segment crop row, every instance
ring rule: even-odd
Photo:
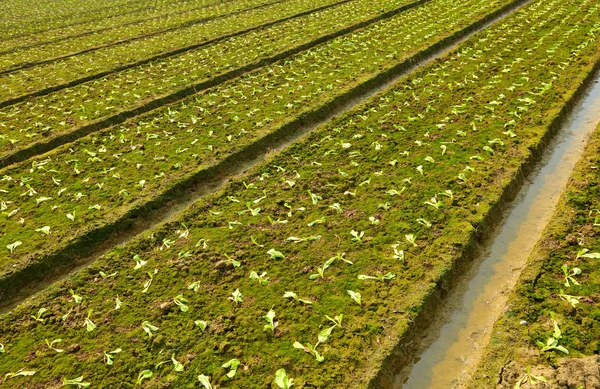
[[[512,389],[518,382],[533,384],[542,381],[539,377],[547,380],[549,387],[593,387],[598,383],[597,366],[597,356],[600,352],[600,307],[597,302],[600,295],[600,274],[599,270],[600,250],[600,212],[597,208],[600,203],[600,175],[598,171],[600,164],[600,125],[589,143],[581,160],[577,166],[561,199],[557,210],[528,262],[508,303],[508,308],[495,326],[492,339],[483,358],[473,388],[488,388],[492,382],[503,382]],[[586,363],[573,359],[560,362],[561,358],[573,358],[596,355]]]
[[[228,77],[271,63],[289,53],[306,49],[347,32],[358,29],[366,23],[376,22],[381,16],[380,9],[402,10],[407,7],[406,0],[381,0],[371,1],[355,0],[256,30],[169,58],[116,73],[99,80],[92,81],[11,106],[0,111],[1,123],[4,129],[0,139],[0,156],[6,158],[42,142],[74,132],[90,123],[101,122],[114,123],[110,118],[125,117],[124,112],[128,112],[166,95],[179,94],[181,90],[188,90],[191,95],[201,88],[193,86],[209,83],[219,76]]]
[[[16,46],[22,43],[21,39],[40,35],[41,40],[57,38],[106,27],[135,17],[142,18],[150,12],[161,9],[166,12],[169,7],[182,2],[176,2],[172,0],[133,1],[119,2],[110,0],[102,3],[92,2],[80,2],[64,1],[39,4],[35,7],[31,7],[31,3],[24,1],[18,3],[13,1],[2,3],[2,15],[6,15],[1,21],[3,28],[0,36],[3,40],[2,47]],[[192,0],[184,3],[209,4],[216,2],[212,0]]]
[[[241,13],[235,13],[229,16],[154,36],[115,46],[104,48],[35,67],[0,76],[0,101],[12,101],[16,97],[26,95],[40,90],[44,93],[48,90],[61,89],[70,85],[76,85],[82,80],[99,78],[118,70],[178,54],[196,48],[222,36],[253,29],[259,28],[264,24],[270,23],[339,2],[340,0],[291,1],[287,0]],[[400,0],[396,0],[389,3],[395,4]]]
[[[306,113],[318,109],[327,102],[378,76],[382,72],[410,61],[412,57],[439,41],[506,5],[507,1],[472,0],[468,2],[453,0],[436,0],[294,56],[191,97],[174,106],[169,106],[58,148],[52,152],[1,170],[0,187],[7,217],[0,220],[0,248],[20,240],[24,246],[12,254],[9,249],[0,251],[0,274],[10,273],[39,258],[41,253],[51,253],[96,228],[106,226],[158,197],[166,191],[223,161],[273,133],[280,131]]]
[[[92,22],[80,22],[74,25],[68,27],[48,30],[48,31],[11,38],[0,42],[0,54],[4,54],[20,50],[34,46],[39,46],[88,35],[95,35],[98,40],[96,44],[109,43],[106,37],[102,38],[102,32],[135,24],[143,28],[144,22],[150,22],[156,19],[163,19],[163,23],[172,23],[171,17],[184,13],[210,7],[217,5],[215,0],[194,1],[182,2],[175,4],[171,2],[164,2],[159,6],[150,6],[135,11],[127,12]],[[230,0],[219,4],[226,4],[232,1]],[[125,33],[130,30],[125,29]]]
[[[83,376],[82,381],[105,387],[139,384],[146,387],[170,384],[210,387],[269,387],[280,367],[300,387],[354,388],[367,386],[420,311],[425,300],[471,240],[476,230],[541,139],[564,103],[565,96],[577,88],[598,57],[599,5],[590,0],[534,1],[506,21],[479,34],[442,59],[419,70],[367,104],[327,125],[201,202],[179,220],[109,254],[90,267],[1,318],[4,354],[0,354],[0,370],[9,373],[6,387],[49,383]],[[281,371],[278,387],[285,388]]]
[[[282,2],[282,0],[240,0],[233,2],[228,2],[207,7],[198,7],[194,9],[161,18],[153,18],[143,23],[127,24],[121,25],[117,28],[101,31],[97,33],[68,39],[57,42],[50,42],[45,45],[38,45],[9,53],[0,55],[0,72],[4,73],[55,62],[70,57],[92,52],[103,49],[110,49],[116,45],[129,44],[138,40],[143,41],[153,36],[160,37],[167,32],[176,31],[217,19],[226,18],[238,14],[245,14],[253,10]]]

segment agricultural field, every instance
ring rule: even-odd
[[[0,248],[18,241],[23,245],[13,252],[6,250],[0,256],[0,280],[10,276],[24,268],[55,260],[53,254],[67,248],[85,236],[89,239],[112,230],[117,222],[134,213],[144,212],[152,202],[164,202],[176,195],[173,191],[222,162],[261,142],[265,137],[284,132],[299,118],[378,76],[384,71],[406,62],[437,40],[445,39],[455,31],[468,27],[474,17],[482,17],[499,6],[488,0],[474,0],[467,12],[456,12],[465,2],[453,0],[443,0],[406,11],[355,32],[286,58],[183,100],[130,120],[123,125],[106,129],[62,146],[49,153],[6,167],[0,186],[5,192],[6,213],[11,215],[0,222],[0,229],[7,232],[0,238]],[[432,20],[444,21],[444,27],[434,24]],[[53,234],[40,233],[40,227]],[[397,38],[400,31],[405,39]],[[332,69],[326,74],[322,68]]]
[[[443,289],[470,261],[483,232],[492,228],[516,187],[600,66],[600,2],[593,0],[322,0],[61,1],[32,8],[29,0],[10,0],[1,5],[0,84],[0,302],[0,378],[4,388],[96,387],[101,388],[399,388],[398,375],[414,357],[411,347],[434,317]],[[472,382],[476,388],[496,388],[498,374],[506,376],[502,388],[528,387],[542,372],[557,384],[560,373],[547,374],[568,349],[570,358],[598,355],[597,263],[600,249],[593,235],[600,219],[597,190],[599,132],[592,140],[538,249],[526,267]],[[119,238],[135,226],[141,232],[130,239]]]

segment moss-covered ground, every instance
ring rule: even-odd
[[[210,388],[196,377],[205,375],[216,388],[274,388],[275,371],[283,367],[299,388],[352,388],[377,386],[376,379],[390,353],[408,334],[430,296],[461,257],[521,169],[530,160],[599,59],[600,5],[594,1],[536,1],[472,38],[440,60],[422,68],[358,108],[337,119],[230,183],[216,194],[204,198],[177,219],[111,252],[88,268],[51,287],[0,318],[0,373],[4,375],[4,388],[52,388],[82,376],[81,381],[102,388],[154,387]],[[588,281],[595,268],[575,259],[570,251],[568,259],[582,268],[578,281]],[[545,340],[552,330],[540,323],[536,338]],[[557,314],[566,338],[571,331],[559,308]],[[222,366],[233,359],[240,363],[235,373]],[[576,350],[572,335],[562,344]],[[554,282],[561,284],[560,273],[553,272]],[[590,240],[583,240],[586,248],[595,249]]]

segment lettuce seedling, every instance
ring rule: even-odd
[[[23,244],[22,243],[21,241],[16,241],[12,243],[7,245],[6,247],[9,251],[11,255],[12,254],[16,248]]]
[[[313,344],[307,343],[304,345],[296,341],[293,345],[294,348],[303,350],[304,351],[313,355],[318,362],[322,362],[324,361],[324,357],[320,355],[316,348],[311,345]]]
[[[333,326],[327,328],[321,331],[318,336],[318,341],[315,345],[315,349],[320,344],[326,342],[331,335],[333,330],[337,327],[337,325],[333,325]]]
[[[208,324],[206,321],[201,320],[197,320],[195,321],[194,322],[196,326],[197,326],[203,331],[207,328]]]
[[[563,272],[565,281],[564,285],[567,287],[571,287],[570,283],[572,283],[575,285],[580,285],[578,281],[573,277],[579,275],[582,273],[581,269],[580,269],[576,267],[572,269],[570,273],[569,274],[568,267],[565,263],[561,268]]]
[[[4,345],[0,343],[0,353],[5,353],[5,349]]]
[[[426,228],[430,228],[432,227],[432,223],[428,221],[427,220],[422,218],[419,218],[415,220],[420,224],[426,227]]]
[[[58,353],[63,353],[64,351],[63,349],[59,349],[54,347],[53,348],[54,344],[62,342],[62,339],[56,339],[50,342],[48,339],[45,339],[45,343],[47,344],[48,348]]]
[[[258,275],[258,273],[256,271],[252,271],[250,274],[249,279],[253,280],[257,280],[261,285],[266,286],[268,285],[268,281],[269,279],[267,276],[266,278],[267,272],[263,272],[262,274]]]
[[[210,382],[210,378],[202,374],[198,376],[198,379],[205,389],[213,389],[213,387]]]
[[[153,335],[153,333],[159,329],[158,327],[154,326],[148,321],[144,321],[141,325],[144,331],[148,334],[148,335],[150,339]]]
[[[183,364],[182,364],[175,359],[175,354],[173,353],[171,357],[171,361],[172,361],[174,367],[174,371],[179,372],[183,372],[184,370],[184,368]]]
[[[190,290],[192,290],[197,293],[201,286],[201,282],[199,281],[194,281],[189,285],[187,289]]]
[[[280,389],[289,389],[293,386],[294,382],[294,380],[288,377],[286,373],[285,369],[282,368],[278,370],[277,371],[275,375],[274,382]]]
[[[331,322],[335,324],[333,325],[340,327],[338,328],[342,328],[343,314],[338,315],[340,316],[337,315],[333,317],[333,318],[328,315],[325,315],[325,318]]]
[[[280,252],[272,248],[266,252],[269,255],[271,259],[285,259],[285,256]]]
[[[264,330],[267,330],[270,329],[272,333],[277,326],[278,324],[279,323],[274,321],[275,315],[275,311],[272,309],[270,309],[267,314],[262,318],[268,322],[264,326]]]
[[[149,289],[149,288],[152,284],[154,276],[158,271],[158,269],[156,269],[152,272],[147,272],[149,279],[144,283],[142,293],[146,293]]]
[[[259,244],[253,236],[251,234],[250,239],[251,237],[251,242],[257,246],[262,248],[263,247],[265,246],[260,244]]]
[[[113,365],[114,354],[117,354],[123,351],[121,348],[118,348],[114,350],[109,352],[104,352],[104,362],[108,365]]]
[[[269,216],[267,216],[267,218],[271,225],[282,224],[287,224],[288,222],[288,220],[282,220],[278,218],[276,221],[274,220]]]
[[[360,293],[352,291],[353,290],[347,290],[347,292],[352,299],[360,306],[362,306],[361,295]]]
[[[122,301],[120,300],[118,294],[115,298],[115,310],[119,310],[120,309],[122,305]]]
[[[49,226],[45,226],[37,229],[35,229],[35,232],[39,232],[43,235],[48,235],[50,232],[50,228]]]
[[[234,267],[236,268],[241,266],[241,262],[236,260],[232,258],[228,255],[227,254],[223,254],[226,258],[226,262],[230,264]]]
[[[354,237],[350,240],[353,242],[362,242],[362,238],[364,237],[364,231],[359,232],[354,230],[351,230],[350,234]]]
[[[561,288],[560,293],[559,295],[558,293],[559,298],[563,299],[564,300],[570,304],[573,308],[576,308],[576,305],[580,303],[579,299],[583,298],[581,297],[583,296],[575,296],[564,294],[564,292]]]
[[[173,299],[173,302],[179,307],[182,312],[186,312],[189,310],[189,306],[186,304],[190,302],[181,294],[180,294]]]
[[[110,274],[106,274],[105,272],[101,271],[99,271],[99,275],[104,279],[115,277],[118,273],[119,272],[114,272]]]
[[[429,205],[435,208],[435,209],[439,209],[444,208],[444,204],[439,201],[438,201],[436,196],[434,196],[429,201],[423,202],[427,205]]]
[[[392,248],[394,252],[393,258],[399,260],[400,262],[404,262],[405,258],[405,254],[403,250],[398,250],[399,243],[397,243],[392,245]]]
[[[207,244],[208,240],[204,239],[199,239],[195,246],[197,248],[201,246],[202,246],[203,249],[205,249],[209,246]]]
[[[232,379],[235,375],[240,364],[240,361],[236,359],[232,359],[221,366],[224,368],[228,368],[231,370],[225,375],[230,379]]]
[[[42,315],[48,310],[45,308],[40,308],[36,314],[34,315],[30,315],[30,317],[39,322],[44,323],[45,319],[42,318]]]
[[[536,342],[540,348],[542,353],[543,352],[554,350],[557,350],[569,355],[569,351],[564,347],[559,345],[559,341],[562,337],[562,333],[559,327],[557,322],[554,318],[554,314],[552,311],[550,314],[554,327],[553,335],[549,338],[545,344],[539,341]]]
[[[37,373],[36,372],[36,371],[29,370],[25,370],[23,367],[22,369],[20,369],[16,372],[10,372],[5,374],[5,379],[9,379],[14,378],[20,376],[32,376]]]
[[[138,269],[142,267],[147,264],[147,261],[142,260],[140,256],[137,253],[133,258],[136,263],[134,269]]]
[[[295,300],[296,301],[301,302],[308,305],[312,305],[313,303],[312,301],[299,298],[296,293],[290,291],[286,291],[288,292],[285,292],[283,297],[286,298],[291,298]]]
[[[336,260],[336,257],[332,257],[326,261],[322,267],[318,267],[317,269],[318,273],[309,275],[311,276],[308,277],[312,280],[319,278],[324,278],[324,273],[326,269],[330,267],[332,263]]]
[[[289,241],[296,243],[298,243],[308,241],[312,241],[321,240],[321,235],[315,235],[304,238],[301,238],[293,236],[287,238],[286,240]]]
[[[338,213],[342,213],[343,211],[339,203],[335,203],[332,205],[328,206],[328,208],[332,209],[338,212]]]
[[[307,226],[310,227],[314,226],[316,224],[321,224],[325,223],[326,219],[326,217],[324,216],[319,219],[317,219],[311,222],[307,223]]]
[[[585,248],[579,251],[578,251],[576,259],[583,258],[600,259],[600,253],[597,252],[593,253],[589,253],[590,250]]]
[[[153,372],[150,370],[144,370],[140,372],[136,381],[137,386],[138,385],[142,385],[141,384],[144,379],[149,379],[153,376]]]
[[[415,238],[414,234],[406,234],[405,237],[406,240],[414,246],[412,247],[418,247],[418,245],[416,243],[416,236]]]
[[[73,289],[70,289],[69,292],[71,295],[75,304],[77,304],[81,303],[83,298],[80,296],[74,293]]]
[[[91,386],[91,383],[87,382],[83,382],[83,375],[79,377],[73,379],[69,379],[63,378],[63,385],[61,386],[66,386],[73,385],[78,387],[79,388],[86,388]]]
[[[237,289],[233,292],[232,293],[232,297],[229,297],[229,299],[239,305],[239,304],[243,302],[243,299],[242,294],[239,289]]]
[[[323,199],[322,198],[322,197],[318,195],[314,194],[309,190],[307,190],[307,192],[310,196],[313,205],[319,204],[318,203],[318,201]]]
[[[528,383],[531,385],[535,385],[537,381],[538,382],[547,382],[546,378],[542,376],[536,376],[532,374],[531,375],[531,370],[530,366],[527,366],[525,375],[520,378],[516,383],[514,387],[514,389],[520,389],[522,384]]]
[[[89,308],[87,317],[85,320],[83,326],[86,327],[87,332],[90,332],[96,329],[96,325],[92,322],[90,318],[93,311],[94,310],[90,309]]]
[[[444,192],[440,193],[437,194],[442,195],[447,197],[452,201],[454,200],[454,196],[452,190],[445,190]]]
[[[383,282],[387,280],[391,280],[397,276],[390,272],[389,272],[384,275],[380,273],[379,273],[375,276],[363,275],[361,274],[356,277],[360,280],[377,280]]]

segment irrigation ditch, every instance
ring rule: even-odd
[[[369,388],[400,389],[466,388],[490,336],[493,325],[501,313],[525,263],[551,217],[569,177],[584,150],[586,142],[600,121],[600,61],[598,61],[555,118],[547,131],[513,179],[505,188],[501,198],[488,213],[476,234],[449,271],[443,274],[435,291],[428,296],[408,333],[384,363],[377,377]]]

